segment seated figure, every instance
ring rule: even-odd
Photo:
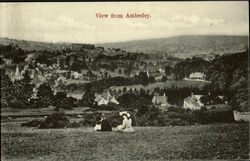
[[[121,126],[120,124],[117,128],[117,131],[126,132],[134,132],[134,129],[132,127],[132,118],[131,120],[130,115],[129,113],[125,111],[126,112],[120,112],[119,115],[123,117],[123,121]]]
[[[98,121],[95,127],[94,128],[95,131],[112,131],[112,129],[111,125],[110,125],[108,120],[107,119],[100,116],[97,117]]]

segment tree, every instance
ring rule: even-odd
[[[65,104],[65,99],[67,98],[67,94],[64,92],[57,92],[55,96],[54,97],[55,105],[58,109],[59,108],[63,105]]]
[[[166,66],[165,69],[165,73],[167,76],[171,75],[172,69],[170,66]]]
[[[122,74],[122,70],[120,68],[118,71],[119,74]]]
[[[6,102],[10,108],[26,108],[30,106],[29,101],[33,93],[33,89],[34,85],[32,83],[31,85],[31,80],[27,71],[26,71],[23,76],[25,76],[20,80],[18,80],[11,84],[5,89],[3,89],[4,94]]]
[[[140,72],[138,76],[138,77],[140,81],[144,86],[148,84],[149,80],[149,79],[146,72]]]
[[[48,83],[44,83],[40,85],[37,90],[38,90],[37,93],[37,94],[39,105],[43,107],[47,107],[54,104],[53,99],[54,101],[54,97],[53,92],[49,84]]]
[[[70,56],[67,55],[65,59],[65,65],[69,67],[70,65],[69,60],[70,62]]]
[[[127,88],[125,86],[123,89],[123,93],[126,93],[127,92]]]
[[[87,92],[83,95],[81,101],[80,99],[80,103],[82,106],[89,107],[93,107],[95,98],[95,94],[93,92],[89,91]]]
[[[5,70],[1,69],[1,107],[8,107],[9,105],[9,103],[12,98],[12,95],[11,97],[13,90],[12,86],[13,88],[13,86],[11,81],[9,77],[7,77],[9,76],[5,74]]]
[[[87,73],[87,77],[88,76],[90,80],[93,80],[94,75],[90,69]]]
[[[81,66],[79,62],[75,61],[74,61],[70,68],[70,70],[75,71],[80,73],[81,71]]]

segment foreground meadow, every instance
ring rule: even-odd
[[[202,160],[207,159],[249,159],[249,125],[245,123],[200,125],[195,126],[153,127],[135,127],[136,132],[132,134],[115,132],[94,132],[92,128],[58,129],[40,129],[24,127],[20,127],[20,123],[14,122],[3,122],[1,125],[1,152],[2,160],[24,161],[35,160],[47,160],[52,161],[59,160],[66,161],[70,160],[74,161],[83,160],[109,160],[113,161],[122,160],[177,160],[198,159]]]

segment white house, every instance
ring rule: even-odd
[[[198,110],[201,109],[202,105],[203,107],[204,105],[200,100],[200,98],[204,95],[193,95],[193,94],[192,92],[191,97],[190,96],[184,99],[184,102],[183,107],[186,109]]]
[[[245,112],[233,111],[235,121],[241,121],[250,122],[250,112]]]
[[[16,72],[15,73],[11,78],[12,81],[19,80],[23,78],[23,75],[22,77],[21,73],[19,69],[19,65],[17,64],[16,68]]]
[[[108,103],[109,102],[100,95],[97,95],[95,99],[95,103],[96,101],[98,106],[103,105],[107,105]]]
[[[115,98],[113,95],[112,97],[108,91],[107,93],[105,93],[102,95],[96,94],[95,102],[97,102],[98,106],[101,105],[107,105],[108,103],[112,103],[119,104],[119,103]]]
[[[167,101],[167,96],[166,98],[165,94],[162,96],[154,96],[152,100],[152,103],[155,105],[164,107],[169,105],[169,103]]]
[[[198,72],[193,72],[195,73],[191,73],[189,76],[189,78],[185,78],[184,80],[192,80],[201,81],[205,81],[205,79],[206,75],[204,73]]]

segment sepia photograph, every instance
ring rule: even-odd
[[[249,131],[250,114],[249,103],[249,1],[198,1],[166,2],[162,1],[150,2],[130,2],[118,1],[116,2],[0,2],[0,43],[1,97],[1,161],[142,161],[193,160],[197,161],[214,160],[250,160]]]

